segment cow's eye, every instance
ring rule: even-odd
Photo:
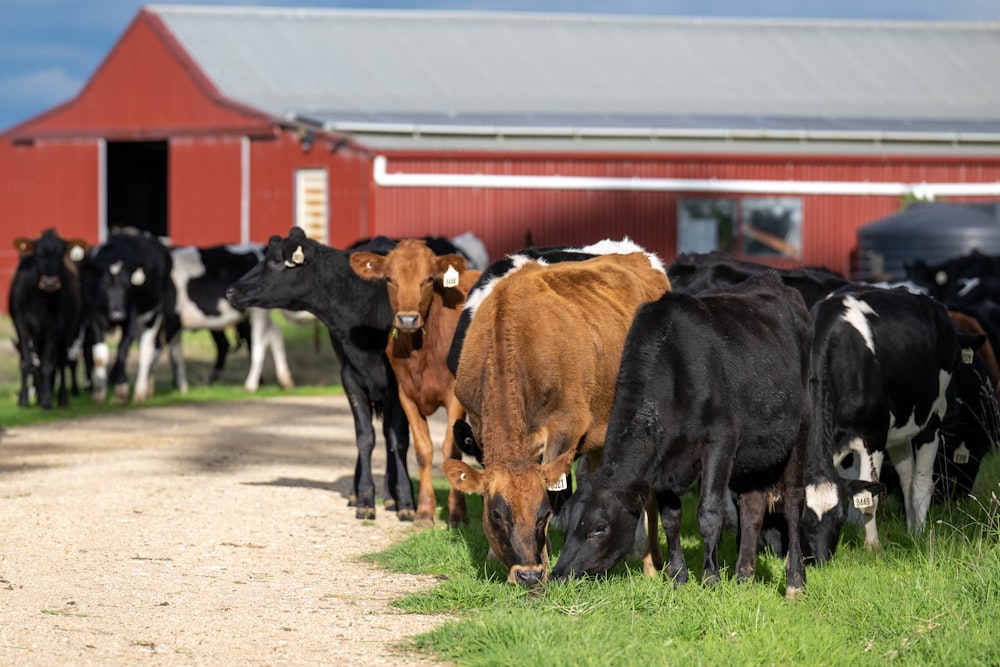
[[[588,534],[588,539],[601,538],[607,535],[609,531],[609,525],[605,522],[601,522],[594,527]]]

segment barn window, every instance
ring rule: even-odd
[[[678,203],[678,252],[706,252],[718,250],[730,253],[736,253],[736,226],[737,202],[733,199],[681,199]]]
[[[329,230],[328,226],[329,214],[328,179],[327,170],[323,168],[310,168],[306,169],[297,169],[295,173],[295,223],[305,231],[307,237],[325,245],[329,244]]]
[[[741,232],[743,247],[743,254],[749,256],[768,256],[797,258],[801,256],[802,215],[802,201],[797,198],[744,198],[741,203]]]

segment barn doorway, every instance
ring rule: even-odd
[[[106,222],[109,233],[119,227],[132,227],[160,237],[168,237],[168,182],[168,145],[166,141],[140,141],[112,142],[108,141],[106,152],[107,191],[106,196],[107,209]]]

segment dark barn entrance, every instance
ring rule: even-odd
[[[169,236],[167,226],[167,202],[168,144],[164,141],[146,142],[107,142],[107,223],[109,232],[119,227],[131,227],[162,237]]]

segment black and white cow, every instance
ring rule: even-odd
[[[109,381],[113,386],[118,403],[127,402],[129,391],[126,364],[129,349],[134,339],[139,338],[138,367],[132,401],[141,402],[151,396],[153,389],[152,366],[156,358],[157,340],[162,328],[176,330],[176,291],[170,276],[172,260],[168,249],[155,237],[145,234],[123,232],[111,234],[105,242],[93,249],[81,268],[84,284],[84,301],[87,306],[87,340],[92,344],[93,374],[93,399],[98,402],[106,400]],[[121,335],[114,362],[109,372],[110,355],[106,337],[113,329],[121,329]]]
[[[266,350],[271,348],[277,380],[282,387],[290,388],[294,385],[288,365],[281,328],[273,321],[269,310],[257,308],[239,309],[233,307],[226,298],[226,289],[263,260],[263,248],[259,246],[216,246],[205,248],[188,246],[171,249],[172,262],[171,277],[176,290],[176,324],[182,330],[210,329],[218,349],[214,380],[221,372],[229,346],[224,334],[225,327],[240,325],[245,320],[249,320],[250,366],[244,385],[246,391],[255,392],[259,387]],[[182,391],[187,389],[186,371],[180,345],[180,332],[167,330],[164,337],[171,342],[171,356],[177,376],[175,381]]]
[[[952,378],[961,362],[971,363],[973,351],[986,338],[957,331],[944,306],[927,296],[900,289],[886,289],[859,285],[844,288],[813,306],[814,330],[811,378],[813,425],[809,449],[827,452],[837,464],[852,452],[859,462],[857,475],[862,482],[877,482],[884,457],[887,453],[900,478],[909,531],[920,534],[924,527],[933,491],[933,468],[940,441],[940,426],[949,408]],[[875,516],[879,495],[846,486],[838,477],[820,481],[814,475],[806,490],[806,508],[803,519],[808,549],[820,562],[833,553],[839,529],[831,530],[829,524],[842,521],[848,501],[863,512],[867,548],[880,548]]]
[[[38,239],[19,237],[13,241],[20,258],[10,286],[8,309],[15,329],[20,360],[21,384],[17,404],[23,408],[29,405],[30,385],[34,386],[38,404],[45,409],[52,408],[53,394],[57,393],[57,402],[60,407],[68,406],[66,376],[71,346],[79,334],[82,308],[79,273],[77,263],[83,259],[87,246],[86,242],[78,239],[66,241],[53,229],[46,229]],[[75,368],[73,375],[75,392]]]
[[[812,329],[809,314],[799,293],[783,285],[775,272],[766,272],[732,286],[697,296],[672,291],[638,309],[624,348],[612,412],[599,468],[568,502],[564,510],[565,544],[553,573],[554,578],[604,573],[625,558],[646,499],[655,494],[667,540],[667,574],[679,582],[687,581],[688,572],[680,542],[681,496],[698,483],[700,490],[697,518],[704,549],[703,581],[711,584],[720,578],[717,550],[729,491],[738,494],[741,529],[736,576],[742,580],[753,580],[758,536],[770,493],[775,487],[784,499],[784,514],[792,537],[786,567],[786,597],[797,597],[805,587],[805,570],[798,537],[798,524],[804,500],[803,466],[810,422],[807,384]]]
[[[328,247],[307,238],[301,228],[293,227],[286,238],[272,235],[260,263],[230,287],[226,295],[232,305],[240,309],[251,307],[303,310],[314,314],[329,330],[331,342],[341,364],[341,380],[354,417],[358,451],[352,498],[358,519],[370,519],[375,517],[375,492],[371,463],[375,440],[373,417],[381,412],[387,453],[386,508],[396,510],[400,520],[414,520],[415,512],[412,484],[407,472],[406,459],[409,442],[409,426],[400,404],[395,377],[385,353],[393,316],[384,282],[361,279],[351,268],[348,252]]]

